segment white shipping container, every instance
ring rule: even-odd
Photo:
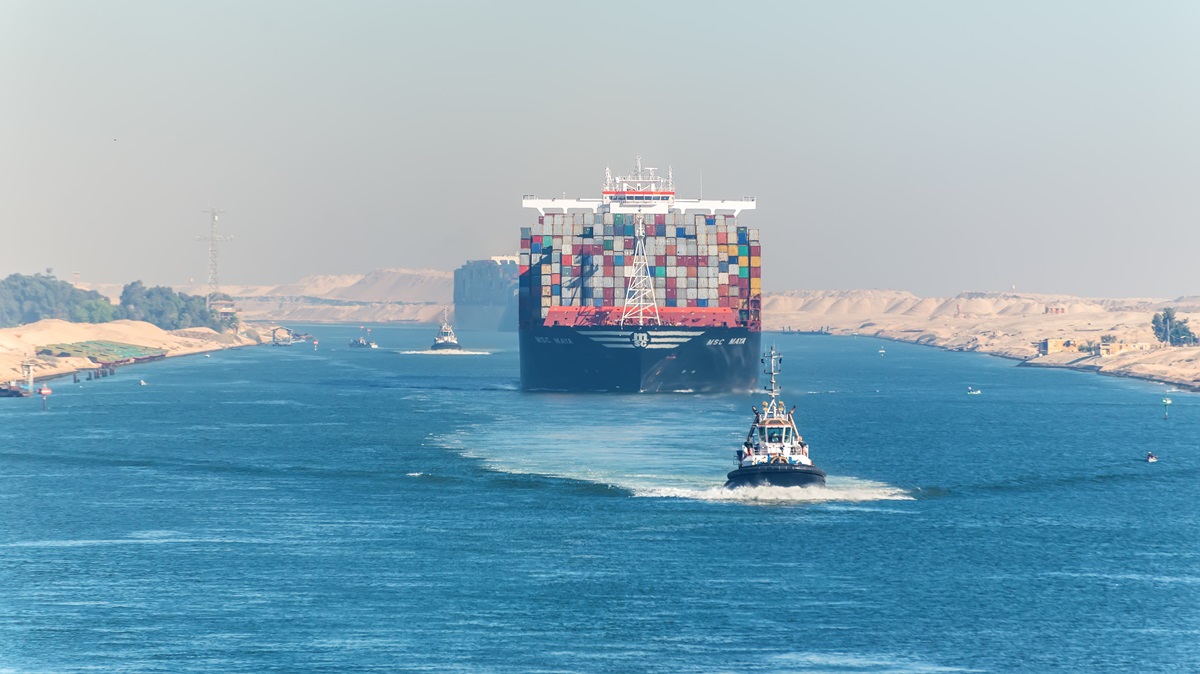
[[[688,302],[685,298],[681,298],[676,300],[676,306],[685,308],[689,306]]]
[[[665,291],[666,287],[667,279],[665,278],[656,277],[654,280],[656,290],[660,290]]]
[[[691,300],[696,300],[696,288],[687,288],[685,295],[686,299]]]
[[[612,212],[607,212],[603,214],[603,225],[610,225],[614,224],[614,218]]]
[[[633,265],[626,265],[619,270],[624,276],[628,277],[633,275]]]
[[[687,280],[687,287],[693,289],[697,288],[697,279],[694,277],[689,277],[685,280]]]
[[[737,264],[728,264],[728,272],[731,279],[736,279],[739,275],[740,271]]]
[[[573,254],[573,244],[564,241],[562,245],[561,252],[564,255],[569,255]]]
[[[528,266],[530,263],[530,253],[521,253],[519,256],[519,264],[523,266]]]
[[[666,278],[674,278],[678,275],[676,273],[677,267],[672,265],[666,267]]]

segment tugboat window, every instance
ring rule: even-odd
[[[783,442],[783,428],[771,428],[767,430],[767,442],[778,443]]]

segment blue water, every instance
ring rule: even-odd
[[[1173,392],[1170,419],[1163,420],[1163,385],[1079,373],[1018,368],[1010,361],[908,345],[840,337],[776,336],[785,355],[783,385],[829,487],[814,491],[763,489],[733,495],[719,488],[759,396],[626,396],[525,394],[518,391],[515,335],[463,332],[460,339],[481,354],[426,354],[430,329],[378,327],[376,351],[342,347],[358,327],[311,327],[322,347],[252,348],[122,369],[115,378],[76,385],[59,379],[45,414],[39,400],[0,400],[0,672],[236,672],[344,671],[615,672],[894,672],[1199,671],[1200,654],[1200,395]],[[1141,460],[1149,448],[1162,458],[1156,465]]]

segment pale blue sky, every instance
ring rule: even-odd
[[[205,209],[210,202],[226,210],[222,278],[229,283],[280,283],[311,273],[357,273],[380,267],[455,268],[462,260],[515,251],[519,229],[536,215],[519,207],[523,193],[597,196],[606,164],[624,172],[639,152],[649,166],[673,165],[680,194],[710,197],[758,196],[760,209],[743,220],[762,229],[766,290],[883,287],[930,294],[1009,289],[1102,296],[1173,296],[1200,292],[1200,2],[820,2],[740,3],[62,2],[0,0],[0,201],[3,205],[0,274],[53,267],[63,279],[78,269],[85,280],[183,283],[206,274]]]

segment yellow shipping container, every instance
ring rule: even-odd
[[[750,256],[750,264],[751,268],[757,268],[761,266],[761,256]]]
[[[749,264],[749,256],[742,256],[738,258],[738,263],[739,267],[747,267]]]
[[[727,244],[725,254],[728,256],[733,257],[738,256],[739,251],[738,246],[735,242],[735,244]]]

